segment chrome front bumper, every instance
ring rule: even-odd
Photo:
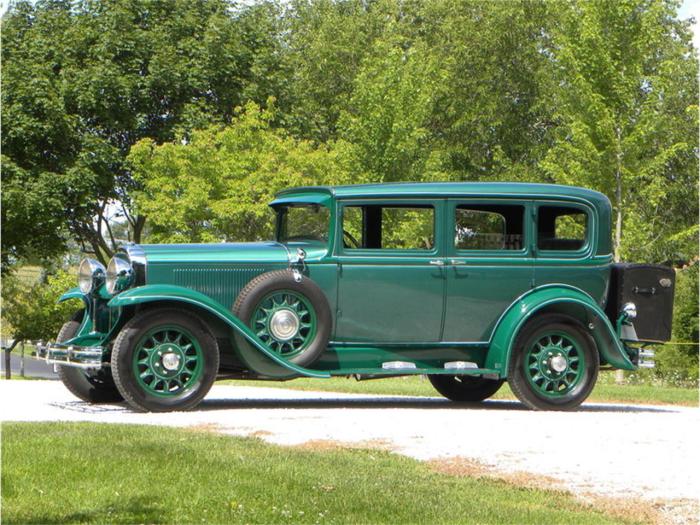
[[[104,351],[104,347],[84,347],[60,344],[61,343],[47,343],[39,342],[36,347],[37,351],[36,357],[50,364],[88,369],[98,369],[104,366],[109,366],[109,363],[103,361]]]

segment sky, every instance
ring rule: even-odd
[[[693,36],[694,45],[696,49],[700,48],[700,29],[699,25],[700,17],[700,0],[684,0],[679,10],[679,16],[681,19],[694,18],[696,22],[693,24],[693,28],[694,38]]]

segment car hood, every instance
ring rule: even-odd
[[[145,244],[139,245],[143,252],[148,263],[175,263],[179,262],[214,263],[256,262],[263,263],[288,263],[291,254],[292,258],[296,258],[296,249],[301,246],[307,253],[307,259],[319,257],[327,250],[305,243],[295,243],[287,247],[283,244],[272,241],[266,242],[228,243],[193,244]]]

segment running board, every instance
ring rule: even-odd
[[[418,367],[415,363],[411,363],[412,367],[399,368],[400,365],[391,365],[393,368],[353,368],[330,370],[329,371],[332,376],[383,376],[422,375],[459,375],[482,376],[494,379],[500,378],[500,371],[495,369],[477,368],[424,368]]]

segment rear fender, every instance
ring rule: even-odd
[[[221,304],[202,293],[188,288],[172,285],[146,285],[122,292],[109,301],[108,306],[115,308],[133,306],[140,304],[166,301],[190,305],[215,316],[239,333],[255,348],[258,352],[248,352],[244,349],[234,348],[243,362],[260,375],[278,378],[285,378],[297,376],[315,377],[319,378],[331,376],[328,372],[306,369],[286,360],[273,351],[250,330],[248,326]]]
[[[516,300],[503,315],[496,326],[484,367],[500,370],[500,377],[505,378],[518,334],[527,321],[540,314],[549,313],[559,313],[573,317],[580,321],[594,339],[602,363],[606,363],[616,368],[627,370],[636,370],[614,328],[601,308],[588,294],[579,289],[564,284],[549,284],[531,290]]]

